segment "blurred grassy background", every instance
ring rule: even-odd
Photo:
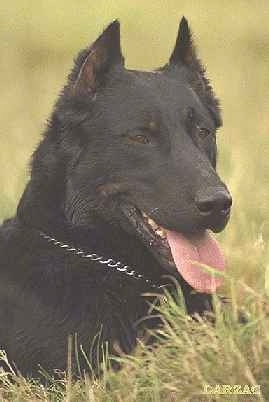
[[[13,214],[27,178],[29,158],[39,139],[56,97],[64,83],[74,57],[79,50],[92,41],[113,18],[120,18],[122,25],[122,44],[128,66],[132,68],[150,69],[165,64],[175,42],[179,19],[184,15],[189,19],[200,56],[205,63],[217,94],[220,98],[223,110],[224,126],[219,133],[219,170],[230,188],[234,198],[233,215],[228,229],[221,235],[231,270],[236,277],[243,275],[248,283],[264,282],[264,275],[259,275],[261,266],[269,266],[269,115],[269,0],[235,0],[228,2],[208,0],[204,1],[186,0],[146,1],[100,0],[95,2],[84,0],[71,1],[33,0],[13,0],[0,5],[0,35],[1,45],[0,68],[1,91],[0,102],[0,220]]]

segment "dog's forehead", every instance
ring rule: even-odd
[[[203,114],[206,112],[198,96],[193,90],[186,79],[184,75],[175,77],[170,77],[160,71],[147,72],[132,70],[125,70],[113,74],[109,83],[104,93],[105,96],[109,96],[112,102],[110,104],[112,109],[118,109],[121,104],[121,109],[126,111],[130,110],[139,112],[140,111],[152,113],[169,111],[170,113],[177,112],[184,110],[189,107],[193,107]]]

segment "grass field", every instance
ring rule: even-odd
[[[134,357],[125,360],[124,369],[118,373],[106,372],[102,381],[71,384],[69,380],[52,384],[49,390],[21,379],[11,382],[0,372],[0,400],[7,401],[61,400],[78,401],[198,401],[215,400],[236,401],[269,400],[269,177],[269,0],[235,0],[230,2],[214,1],[177,0],[137,2],[118,0],[92,2],[88,1],[13,0],[0,6],[0,35],[1,45],[0,68],[1,91],[0,102],[0,220],[12,215],[27,179],[29,158],[39,139],[56,97],[64,82],[76,52],[97,36],[106,24],[115,18],[120,18],[122,25],[122,41],[128,67],[150,69],[165,63],[174,44],[179,19],[183,14],[189,19],[200,56],[206,63],[208,72],[223,108],[224,127],[218,133],[219,155],[219,171],[231,190],[234,201],[233,213],[229,226],[219,237],[227,256],[228,276],[223,292],[233,297],[230,312],[218,315],[216,329],[209,325],[190,322],[171,299],[163,308],[166,324],[163,335],[165,339],[152,353],[141,344]],[[201,395],[204,384],[248,384],[261,386],[261,395],[225,396]],[[249,316],[249,322],[244,327],[237,322],[238,306]]]

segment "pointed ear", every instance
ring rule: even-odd
[[[73,93],[85,95],[93,95],[103,80],[105,75],[111,67],[117,64],[124,64],[124,59],[121,52],[120,37],[120,25],[117,19],[110,24],[86,52],[86,58],[84,50],[79,56],[76,64],[81,64],[74,80],[73,81]],[[82,64],[81,63],[81,57],[83,57]]]
[[[218,100],[215,95],[208,79],[206,76],[206,71],[200,60],[197,56],[194,44],[193,44],[191,31],[185,16],[180,21],[176,43],[176,44],[168,63],[160,70],[166,74],[171,74],[175,78],[178,73],[174,67],[179,66],[186,66],[189,73],[187,79],[189,84],[209,111],[215,122],[217,127],[221,126],[222,122]]]
[[[186,64],[190,64],[195,56],[195,49],[193,45],[192,39],[192,35],[189,27],[187,19],[183,16],[180,22],[175,47],[170,58],[169,63],[175,65],[181,63]]]

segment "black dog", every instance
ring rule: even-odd
[[[187,21],[183,18],[180,24],[176,45],[168,64],[155,72],[144,72],[125,69],[120,47],[119,23],[115,20],[103,33],[93,45],[80,53],[66,85],[54,109],[44,137],[33,156],[31,177],[19,204],[16,217],[4,223],[0,231],[0,347],[7,352],[9,358],[23,374],[37,375],[40,365],[46,370],[66,369],[67,339],[69,335],[76,336],[78,350],[81,345],[94,367],[98,364],[98,348],[91,345],[99,332],[101,342],[107,342],[111,351],[116,343],[127,354],[135,347],[141,320],[146,327],[157,325],[154,320],[142,320],[148,315],[149,303],[142,294],[162,292],[163,275],[171,274],[181,285],[188,313],[202,313],[211,309],[211,295],[221,281],[189,262],[193,260],[224,269],[223,258],[216,243],[209,235],[207,229],[219,231],[224,228],[229,218],[231,198],[227,189],[216,173],[216,130],[221,124],[218,103],[196,55]],[[76,355],[82,367],[86,366],[78,351]]]

